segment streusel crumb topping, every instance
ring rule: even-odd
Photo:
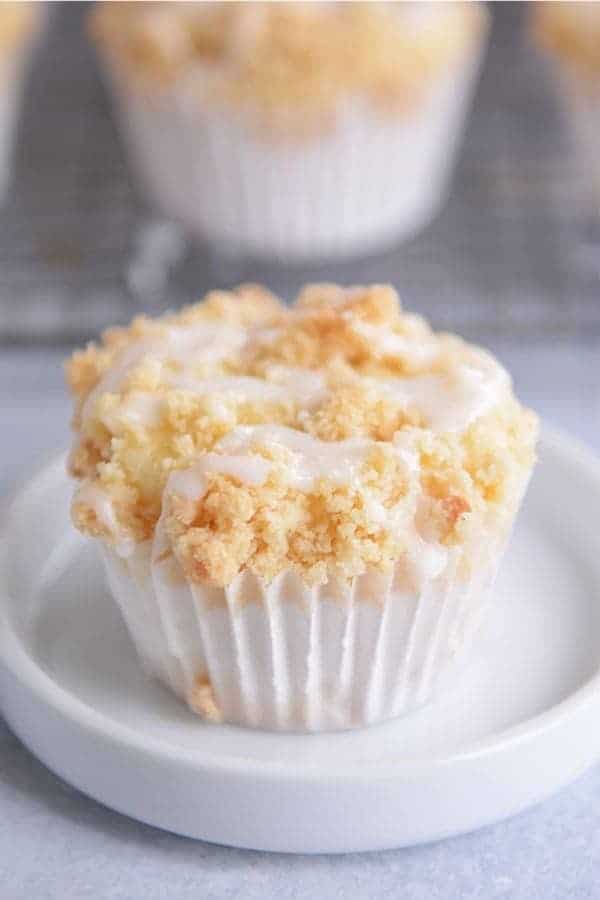
[[[187,84],[198,98],[212,99],[260,112],[275,124],[282,112],[294,117],[325,118],[343,98],[356,94],[367,96],[384,108],[410,105],[435,73],[450,65],[468,50],[483,27],[485,16],[478,3],[333,3],[329,2],[253,3],[133,3],[104,3],[94,15],[91,29],[99,45],[123,66],[126,73],[141,86],[150,86],[154,91],[178,83]]]
[[[212,291],[202,302],[158,319],[136,318],[129,327],[107,330],[101,343],[74,354],[66,368],[75,403],[75,439],[70,458],[71,473],[83,482],[73,502],[73,517],[79,530],[107,541],[125,556],[141,542],[153,540],[158,552],[174,553],[190,579],[224,587],[246,569],[269,580],[290,567],[311,583],[321,583],[331,576],[350,578],[371,568],[387,571],[418,542],[444,546],[465,546],[514,513],[526,472],[533,466],[537,418],[515,401],[507,373],[491,356],[454,336],[434,333],[422,318],[402,312],[395,290],[381,285],[350,289],[318,283],[304,288],[294,306],[288,308],[262,287],[247,284],[232,292]]]

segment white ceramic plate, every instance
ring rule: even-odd
[[[568,783],[600,756],[600,539],[597,523],[600,500],[600,461],[565,438],[545,434],[541,446],[541,457],[499,582],[495,603],[473,657],[452,688],[432,705],[403,719],[356,732],[314,735],[271,734],[203,723],[161,687],[142,675],[121,619],[104,586],[94,547],[74,533],[67,514],[71,492],[61,459],[42,470],[14,500],[6,521],[0,569],[0,705],[11,727],[41,760],[70,783],[109,806],[153,825],[197,838],[244,847],[299,852],[353,851],[410,845],[469,830],[513,814]]]

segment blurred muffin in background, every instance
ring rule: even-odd
[[[586,196],[593,202],[595,215],[600,214],[600,2],[553,2],[536,4],[533,16],[533,32],[538,45],[548,52],[555,63],[556,84],[586,182]]]
[[[34,37],[38,29],[42,4],[22,2],[0,2],[0,201],[4,197],[10,181],[15,134],[16,130],[24,80]]]
[[[168,3],[104,3],[93,13],[92,32],[107,70],[133,163],[151,199],[164,214],[184,223],[192,233],[234,253],[287,260],[360,254],[414,234],[436,215],[447,187],[479,65],[488,17],[479,3]]]

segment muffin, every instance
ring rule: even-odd
[[[533,19],[533,30],[538,45],[546,51],[554,64],[555,83],[584,183],[584,198],[593,204],[592,213],[597,217],[600,213],[600,4],[595,2],[553,2],[536,4]]]
[[[353,728],[400,715],[426,701],[451,678],[457,656],[470,644],[486,605],[496,569],[532,469],[537,422],[513,397],[509,375],[489,354],[451,335],[434,333],[421,318],[402,312],[394,289],[384,286],[350,288],[318,283],[304,288],[291,309],[257,285],[209,293],[203,302],[157,319],[138,318],[128,327],[106,331],[101,343],[74,354],[66,368],[76,407],[70,471],[80,482],[71,507],[76,528],[98,540],[111,587],[144,667],[205,718],[267,729],[307,731]]]
[[[40,15],[35,3],[0,2],[0,201],[4,197],[10,182],[15,136],[24,80],[33,40],[38,29]]]
[[[92,19],[92,32],[106,70],[133,165],[150,198],[162,213],[185,224],[190,232],[231,254],[288,260],[361,254],[420,231],[438,211],[447,187],[479,65],[486,31],[486,14],[478,3],[103,3]]]

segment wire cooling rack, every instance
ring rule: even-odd
[[[0,215],[0,341],[65,343],[93,336],[104,326],[128,319],[139,310],[154,312],[195,299],[214,286],[226,287],[245,280],[260,281],[290,299],[306,280],[338,280],[343,283],[394,282],[409,307],[429,316],[437,328],[457,330],[474,339],[509,334],[519,338],[600,334],[600,244],[586,231],[580,204],[581,190],[571,163],[547,71],[528,43],[524,22],[528,3],[492,4],[495,18],[490,48],[448,205],[434,225],[413,241],[377,257],[331,266],[285,268],[224,260],[189,244],[177,225],[158,219],[137,200],[83,24],[90,5],[70,2],[54,7],[28,83],[18,143],[15,181]]]

